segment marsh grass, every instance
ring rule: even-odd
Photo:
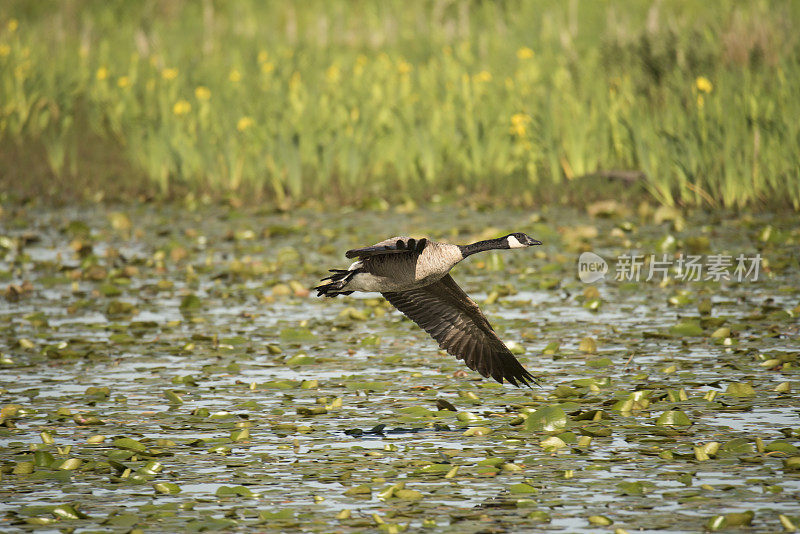
[[[377,198],[479,195],[529,205],[588,187],[576,185],[589,176],[642,176],[632,181],[662,204],[719,207],[786,205],[800,209],[800,122],[800,67],[797,62],[797,3],[620,3],[524,1],[504,4],[459,2],[383,3],[308,2],[300,6],[276,3],[155,2],[122,6],[72,0],[48,6],[13,0],[0,9],[0,180],[5,190],[25,194],[139,193],[167,197],[188,193],[218,195],[289,205],[311,198],[358,203]]]

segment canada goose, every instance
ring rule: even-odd
[[[502,383],[504,379],[516,386],[538,381],[519,362],[499,338],[477,305],[456,283],[449,274],[450,270],[467,256],[487,250],[520,248],[542,244],[523,233],[512,233],[500,238],[487,240],[462,246],[400,236],[387,239],[372,246],[346,251],[346,258],[359,258],[347,269],[330,269],[332,275],[322,280],[329,280],[316,287],[318,296],[334,297],[341,294],[347,295],[355,291],[379,292],[395,307],[431,335],[444,350],[465,362],[469,368]]]

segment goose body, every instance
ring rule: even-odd
[[[400,236],[387,239],[371,246],[347,251],[345,257],[358,259],[347,269],[331,269],[332,274],[316,287],[318,296],[333,297],[358,291],[379,292],[396,308],[425,330],[438,342],[440,347],[486,377],[490,376],[501,383],[505,380],[516,386],[537,381],[517,360],[499,338],[477,305],[456,283],[449,274],[452,268],[469,255],[488,250],[518,248],[542,244],[523,233],[513,233],[501,238],[481,241],[467,245],[456,245]]]

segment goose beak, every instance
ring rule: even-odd
[[[542,245],[542,242],[538,240],[528,237],[526,245],[527,244],[528,246],[541,245]]]

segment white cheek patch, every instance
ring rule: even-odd
[[[523,248],[527,245],[523,245],[515,236],[511,235],[507,237],[507,241],[510,249],[517,248]]]

